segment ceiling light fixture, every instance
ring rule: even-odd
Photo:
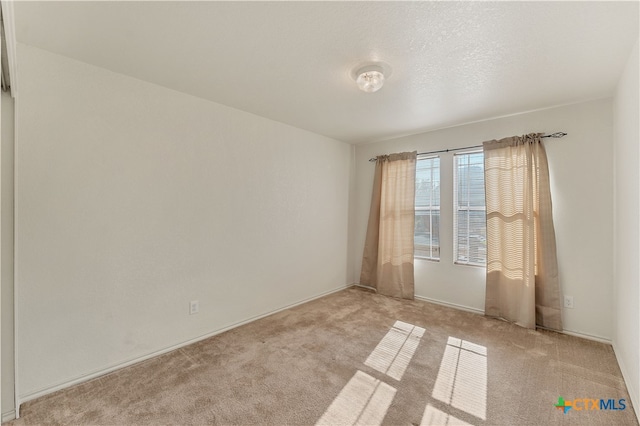
[[[384,70],[381,66],[375,65],[369,65],[356,70],[356,82],[360,90],[369,93],[377,92],[383,86],[385,78],[384,74]]]
[[[390,66],[387,63],[379,61],[373,62],[364,62],[353,68],[350,74],[352,79],[356,82],[361,91],[372,93],[378,91],[391,74],[392,70]]]

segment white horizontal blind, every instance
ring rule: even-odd
[[[434,260],[440,260],[439,230],[440,220],[440,157],[434,157],[418,158],[416,168],[415,224],[414,233],[414,256]]]
[[[482,150],[472,152],[454,154],[454,255],[455,263],[462,264],[482,266],[486,265],[486,214],[484,180],[484,156]]]

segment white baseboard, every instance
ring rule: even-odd
[[[331,294],[341,291],[353,286],[349,284],[315,295],[271,311],[232,324],[200,336],[133,359],[92,372],[86,374],[53,386],[45,388],[20,396],[17,400],[17,408],[19,413],[20,406],[24,403],[46,395],[105,375],[112,372],[138,363],[178,349],[225,332],[232,329],[252,322],[274,314]],[[16,412],[12,411],[15,418]],[[4,416],[2,421],[4,422]]]
[[[484,315],[484,311],[479,309],[457,304],[452,303],[417,295],[415,295],[415,299],[432,303],[468,312],[476,314]]]
[[[636,417],[636,418],[640,420],[640,401],[638,398],[638,389],[634,389],[629,386],[629,383],[633,383],[629,375],[628,370],[625,364],[622,360],[618,355],[619,351],[617,350],[617,346],[614,341],[612,345],[614,353],[622,374],[626,387],[631,399],[632,404]]]
[[[561,333],[581,338],[611,345],[612,343],[611,339],[603,337],[570,330],[564,329]],[[546,329],[542,327],[538,327],[538,328]],[[550,330],[553,331],[558,331],[556,330]]]
[[[12,410],[4,413],[2,413],[1,420],[2,423],[10,421],[15,419],[16,418],[16,414],[15,410]]]
[[[418,295],[413,296],[415,299],[440,305],[460,310],[477,314],[484,315],[484,311],[482,310],[466,306],[438,300]],[[355,283],[353,286],[369,290],[376,291],[376,289],[372,287],[359,284]]]
[[[468,312],[477,314],[484,315],[484,310],[479,309],[466,306],[438,300],[422,296],[415,295],[415,299],[416,299],[452,308]],[[585,339],[607,344],[611,344],[612,343],[610,339],[599,336],[592,335],[588,334],[565,329],[565,330],[560,331],[560,333],[582,338]],[[538,328],[558,332],[557,330],[553,330],[547,329],[543,327],[536,327]]]

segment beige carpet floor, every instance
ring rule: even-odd
[[[21,418],[14,425],[42,424],[115,425],[264,424],[268,425],[363,424],[417,425],[426,424],[519,425],[638,425],[631,403],[611,346],[553,332],[526,330],[507,323],[421,301],[395,301],[354,287],[268,317],[189,346],[24,404]],[[566,413],[555,407],[559,397],[577,404]],[[594,409],[603,398],[608,407],[622,408],[618,400],[625,400],[625,410]]]

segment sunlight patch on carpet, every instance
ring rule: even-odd
[[[337,396],[316,424],[317,426],[324,425],[377,425],[381,424],[396,393],[396,389],[365,373],[358,370]]]
[[[435,425],[446,426],[452,426],[456,425],[463,426],[474,426],[438,409],[434,407],[430,404],[427,404],[421,421],[420,426],[431,426]]]
[[[487,351],[486,347],[453,337],[449,337],[441,363],[432,396],[436,399],[486,421],[487,377]]]
[[[397,380],[401,380],[408,366],[416,351],[422,337],[426,329],[400,321],[396,321],[394,325],[378,344],[365,362],[366,365]]]

